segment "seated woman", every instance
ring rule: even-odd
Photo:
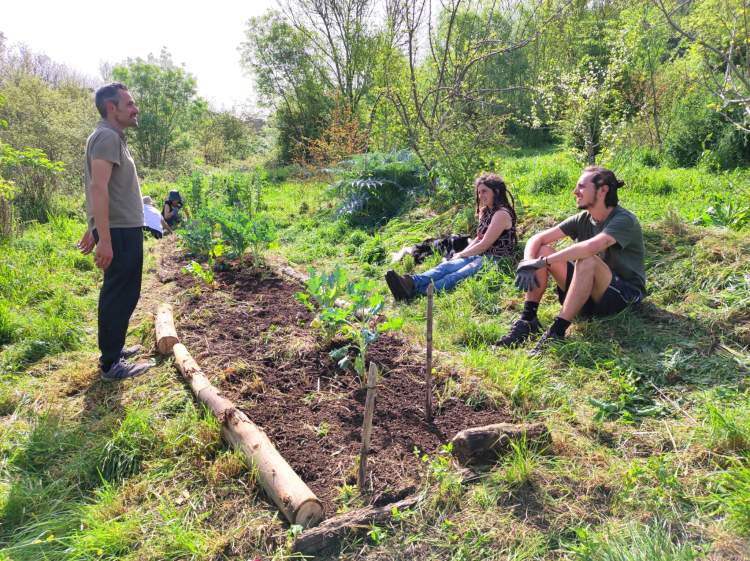
[[[385,278],[391,292],[396,300],[407,300],[418,294],[425,294],[429,285],[433,283],[436,290],[446,290],[452,288],[462,280],[482,270],[485,264],[491,260],[511,257],[517,243],[515,210],[511,202],[512,198],[502,178],[495,174],[482,174],[475,181],[476,210],[478,221],[476,236],[465,249],[454,255],[454,257],[423,273],[414,275],[400,275],[391,269],[387,272]]]

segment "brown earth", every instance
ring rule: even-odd
[[[318,332],[309,325],[314,316],[293,296],[304,287],[268,268],[248,266],[216,274],[216,290],[197,289],[198,281],[180,271],[187,261],[178,252],[165,252],[158,274],[164,280],[174,280],[183,291],[176,313],[178,334],[213,383],[256,423],[264,429],[282,455],[322,501],[328,517],[340,506],[340,486],[355,483],[363,414],[364,395],[355,372],[340,370],[328,354],[333,345],[323,345]],[[446,378],[436,380],[433,402],[439,405],[432,424],[424,422],[423,353],[396,334],[385,334],[368,350],[367,359],[380,367],[370,459],[368,502],[382,504],[399,499],[417,486],[425,465],[413,451],[435,454],[459,429],[510,420],[509,412],[486,408],[477,411],[455,397],[443,399]]]

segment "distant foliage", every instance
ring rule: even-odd
[[[207,111],[197,123],[195,129],[195,134],[199,150],[207,164],[219,165],[234,159],[244,159],[258,151],[260,146],[255,129],[251,121],[227,111],[219,112]]]
[[[365,152],[368,145],[368,134],[360,122],[359,118],[345,105],[339,103],[331,112],[329,124],[318,138],[306,139],[308,147],[308,157],[311,163],[318,167],[324,167],[334,164],[354,155]]]
[[[181,67],[173,62],[171,56],[165,49],[157,57],[150,55],[145,59],[129,59],[112,70],[113,78],[126,84],[131,92],[140,110],[139,126],[131,131],[132,142],[139,166],[162,167],[177,152],[189,147],[188,131],[195,127],[206,110],[206,102],[197,96],[197,84],[195,78]]]

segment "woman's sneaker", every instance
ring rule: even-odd
[[[495,346],[500,347],[514,347],[521,344],[530,338],[532,335],[541,331],[541,324],[536,317],[531,320],[517,319],[512,325],[510,331],[496,342]]]
[[[138,376],[144,373],[153,365],[147,361],[142,361],[135,363],[128,363],[121,359],[111,365],[109,369],[105,372],[100,366],[100,378],[104,381],[117,381]]]

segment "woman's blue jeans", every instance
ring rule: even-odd
[[[484,255],[473,256],[445,261],[433,268],[423,273],[412,276],[415,288],[420,294],[425,294],[430,283],[434,283],[435,289],[439,291],[451,289],[461,281],[473,275],[482,270],[487,259]]]

